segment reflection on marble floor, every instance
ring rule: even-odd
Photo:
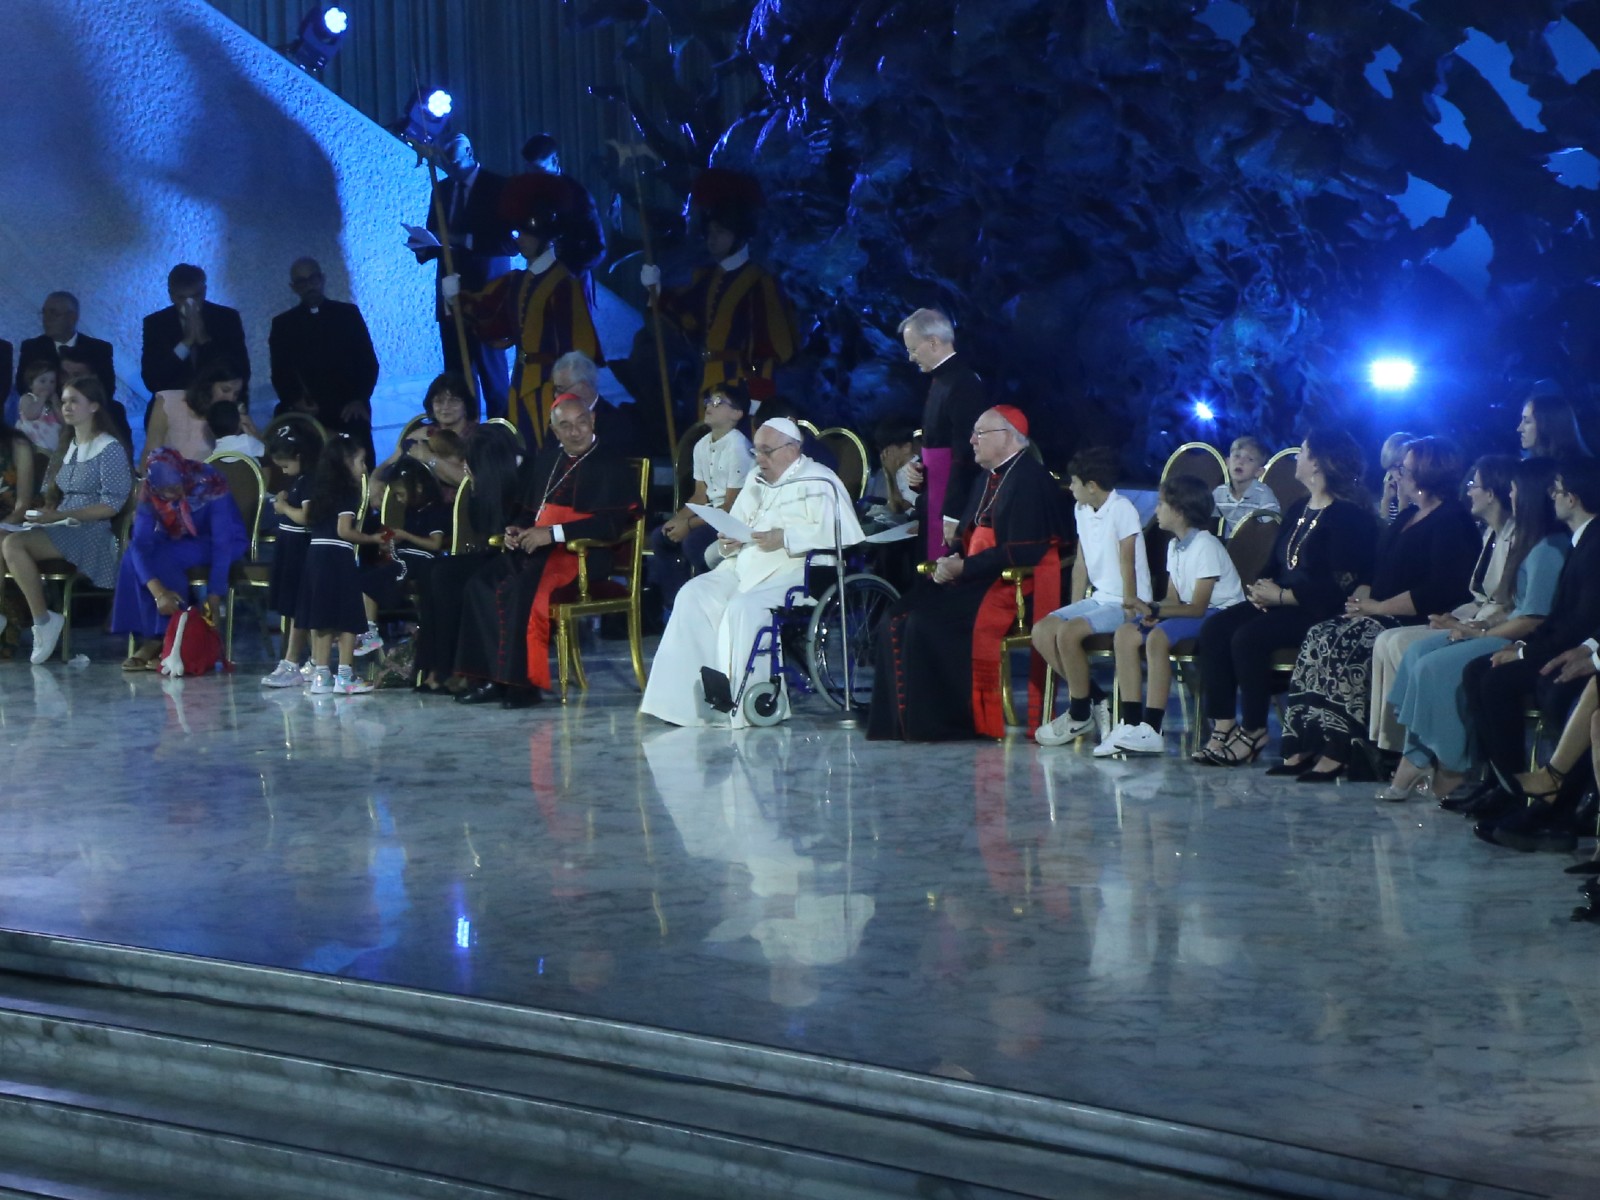
[[[1021,742],[914,747],[873,744],[805,712],[785,727],[734,733],[670,729],[634,715],[637,693],[609,659],[582,701],[516,713],[476,710],[400,692],[337,700],[259,691],[255,674],[169,683],[108,668],[0,666],[0,925],[472,994],[936,1073],[1498,1183],[1579,1195],[1600,1095],[1595,931],[1564,922],[1572,888],[1550,856],[1518,856],[1477,844],[1461,819],[1418,805],[1375,804],[1365,786],[1283,787],[1255,772],[1201,770],[1178,758],[1120,763]]]

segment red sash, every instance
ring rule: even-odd
[[[542,571],[530,614],[526,635],[528,680],[535,686],[548,691],[552,687],[549,657],[551,604],[555,591],[574,582],[578,576],[578,558],[572,552],[552,546]],[[535,527],[548,527],[586,519],[592,515],[561,505],[546,503],[540,509],[535,521]]]
[[[1000,694],[1000,670],[1009,668],[1009,662],[1001,663],[1001,644],[1014,628],[1016,618],[1013,585],[997,579],[986,592],[974,626],[972,644],[972,711],[975,730],[979,735],[999,739],[1005,736],[1004,710]],[[1052,546],[1038,563],[1031,578],[1023,583],[1024,594],[1032,597],[1035,618],[1060,606],[1060,566],[1058,549]],[[1041,722],[1045,662],[1037,653],[1031,655],[1028,706],[1030,728]],[[996,544],[992,528],[974,528],[968,535],[968,554],[975,554]]]

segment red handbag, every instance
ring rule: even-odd
[[[170,618],[160,659],[161,674],[171,677],[191,676],[208,674],[215,669],[222,655],[222,642],[219,634],[200,609],[190,607],[179,611]]]

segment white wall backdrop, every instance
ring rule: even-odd
[[[288,265],[306,253],[323,263],[330,296],[355,300],[367,315],[381,364],[379,425],[416,411],[421,401],[416,383],[439,370],[437,327],[433,320],[432,274],[404,250],[399,221],[419,222],[427,206],[427,177],[408,148],[201,0],[5,0],[6,36],[0,39],[0,78],[5,78],[13,155],[0,190],[0,335],[15,343],[40,331],[38,311],[45,292],[62,288],[80,296],[83,331],[112,341],[131,414],[142,412],[146,398],[138,370],[141,317],[166,303],[165,276],[172,264],[187,260],[207,269],[211,299],[240,309],[251,344],[253,408],[258,416],[272,405],[265,338],[271,316],[295,303],[287,285]]]

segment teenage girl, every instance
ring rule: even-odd
[[[382,543],[382,535],[361,532],[363,485],[368,464],[363,445],[341,433],[324,448],[316,469],[305,511],[309,538],[295,618],[297,624],[310,631],[315,672],[310,689],[311,694],[352,695],[372,691],[372,684],[354,678],[352,666],[357,638],[366,628],[357,546]],[[337,677],[333,674],[332,653],[335,634],[340,648]]]
[[[449,518],[438,481],[422,463],[404,456],[382,471],[390,494],[405,509],[401,526],[385,530],[391,540],[391,556],[362,570],[363,596],[368,625],[355,650],[357,657],[383,648],[377,625],[377,616],[381,608],[396,609],[404,604],[409,584],[417,584],[423,572],[444,549]]]
[[[273,434],[267,446],[267,457],[288,485],[273,498],[277,534],[269,581],[269,608],[288,620],[282,659],[272,673],[261,680],[263,686],[279,688],[303,685],[307,680],[298,667],[307,647],[307,631],[295,621],[302,574],[309,544],[305,510],[320,445],[304,432],[284,427]]]

